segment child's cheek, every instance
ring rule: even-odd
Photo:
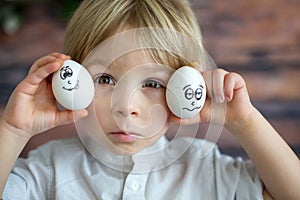
[[[166,102],[165,93],[165,89],[143,89],[145,90],[141,90],[143,91],[143,95],[151,102],[154,104],[161,104],[163,106],[167,106]]]

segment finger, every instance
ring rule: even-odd
[[[54,126],[56,126],[68,124],[72,123],[78,120],[87,116],[88,115],[88,111],[86,110],[71,111],[71,110],[60,111],[56,116],[56,120]]]
[[[245,83],[244,80],[239,74],[235,73],[230,73],[226,75],[224,81],[224,91],[225,97],[227,101],[231,101],[233,98],[234,93],[235,91],[240,89],[240,88],[244,87]]]
[[[26,78],[26,80],[29,84],[36,85],[40,83],[42,81],[52,73],[53,73],[58,70],[61,66],[62,65],[59,61],[55,61],[53,62],[48,64],[40,68],[34,73],[33,73]]]
[[[51,74],[58,70],[61,66],[61,63],[57,61],[50,63],[40,68],[35,72],[30,74],[22,81],[18,87],[23,93],[30,95],[34,95],[38,89],[39,88],[39,84]]]
[[[66,60],[71,60],[71,56],[63,54],[58,53],[54,53],[50,55],[54,56],[58,59],[62,60],[62,66],[64,62]],[[53,75],[52,73],[49,77],[48,75],[48,82],[51,83],[52,81],[52,75]]]
[[[212,76],[213,78],[212,73],[213,75],[212,71],[204,71],[202,74],[203,77],[206,85],[207,95],[207,97],[212,98],[213,94],[213,81],[211,80],[213,80]]]
[[[41,67],[48,64],[48,63],[55,62],[57,59],[55,57],[51,56],[47,56],[43,57],[35,61],[30,69],[28,74],[32,74],[33,73]]]
[[[172,114],[170,118],[171,122],[175,123],[176,124],[185,125],[189,125],[196,124],[200,122],[200,116],[198,115],[194,116],[196,117],[190,118],[180,118]]]
[[[41,67],[49,63],[56,61],[61,62],[61,66],[65,60],[70,59],[70,56],[64,55],[65,54],[56,53],[52,53],[52,54],[45,56],[39,59],[35,62],[34,63],[31,68],[29,72],[29,74],[33,73]]]
[[[226,74],[228,74],[228,72],[224,70],[220,69],[218,69],[213,71],[213,83],[212,81],[213,87],[213,98],[216,103],[223,103],[225,99],[224,90],[224,79]]]
[[[70,56],[60,53],[56,52],[52,53],[49,55],[56,57],[58,59],[65,60],[70,58]]]

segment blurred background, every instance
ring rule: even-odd
[[[245,78],[253,103],[280,133],[297,154],[300,155],[300,32],[300,0],[226,0],[190,0],[203,32],[205,47],[219,67],[231,71],[238,72]],[[26,75],[31,64],[40,57],[54,51],[61,51],[64,38],[65,28],[68,20],[74,10],[80,2],[79,0],[65,0],[59,1],[51,0],[0,0],[0,114],[11,93],[15,87]],[[25,156],[29,150],[51,139],[63,137],[73,136],[75,130],[72,124],[51,130],[44,134],[34,137],[27,146],[21,156]],[[218,142],[221,150],[226,153],[236,156],[246,157],[245,153],[237,142],[225,129]]]

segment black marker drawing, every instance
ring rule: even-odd
[[[191,99],[195,98],[196,101],[200,101],[201,97],[202,99],[203,91],[204,87],[201,85],[199,85],[199,86],[195,91],[192,87],[191,89],[191,85],[187,85],[183,88],[184,92],[185,90],[184,95],[187,100],[193,100]],[[201,109],[201,106],[195,107],[194,107],[196,103],[197,102],[193,101],[191,103],[191,105],[193,108],[184,107],[182,110],[186,110],[191,112],[198,109]]]
[[[61,68],[60,71],[60,78],[63,80],[67,79],[68,77],[72,77],[73,75],[73,71],[69,66],[65,66]],[[73,87],[67,87],[63,86],[63,89],[68,91],[77,90],[79,89],[79,80],[77,80],[76,83],[77,84]],[[69,80],[66,82],[70,85],[72,85],[72,84],[71,80]]]
[[[63,89],[68,91],[77,90],[79,89],[79,80],[77,80],[77,82],[75,86],[71,88],[65,88],[67,87],[63,86]],[[70,80],[69,82],[68,80],[68,84],[71,84]]]
[[[198,101],[202,98],[203,92],[204,87],[201,85],[200,86],[199,84],[200,88],[197,88],[195,92],[195,97],[197,101],[198,99]]]
[[[60,76],[62,80],[64,80],[68,77],[72,77],[73,73],[72,69],[68,66],[65,66],[61,68],[60,71]]]
[[[183,108],[183,110],[187,110],[191,112],[197,109],[200,109],[201,107],[200,105],[199,107],[195,107],[191,109],[190,109],[186,107]]]

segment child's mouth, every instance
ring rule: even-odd
[[[111,132],[110,135],[114,141],[115,140],[117,142],[128,143],[133,142],[140,138],[142,138],[142,136],[138,134],[125,132]]]

